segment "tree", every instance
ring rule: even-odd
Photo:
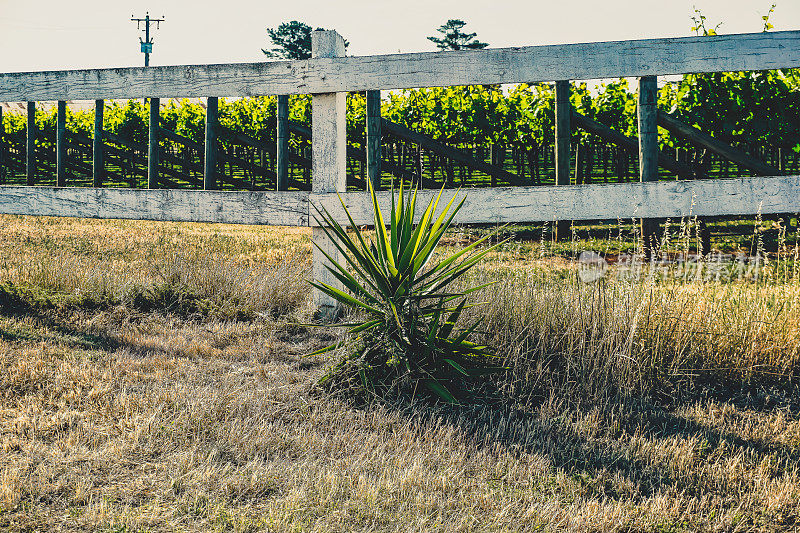
[[[299,21],[293,20],[293,21],[282,23],[276,28],[267,28],[267,32],[274,46],[270,50],[262,48],[262,52],[269,57],[284,59],[301,60],[310,59],[312,52],[311,36],[312,30],[311,26]],[[349,41],[345,40],[345,49],[349,45]],[[325,28],[316,28],[317,32]]]
[[[475,39],[477,33],[465,33],[461,31],[467,23],[458,19],[450,19],[436,30],[444,36],[442,37],[430,36],[426,38],[435,43],[440,50],[482,49],[487,47],[488,43],[482,42]]]

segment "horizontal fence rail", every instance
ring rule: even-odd
[[[486,188],[456,191],[445,190],[442,197],[446,202],[455,194],[466,199],[464,205],[453,221],[459,223],[510,223],[545,222],[563,220],[606,220],[638,218],[669,218],[676,219],[693,216],[705,216],[791,213],[800,211],[800,176],[773,177],[607,184]],[[371,197],[363,192],[345,192],[341,197],[357,224],[373,224]],[[337,220],[346,220],[339,198],[334,195],[320,195],[310,194],[309,200],[331,212]],[[382,208],[390,209],[390,192],[379,192],[378,196]],[[438,191],[427,190],[418,192],[418,201],[428,202]]]
[[[785,213],[800,212],[800,176],[767,177],[609,184],[509,187],[442,191],[442,201],[446,203],[454,195],[465,199],[464,207],[455,218],[455,223],[506,223],[545,222],[557,220],[606,220],[636,218],[678,218],[682,217]],[[0,214],[48,215],[69,217],[133,219],[165,221],[204,222],[295,226],[313,226],[316,212],[312,205],[326,209],[341,223],[347,224],[347,219],[340,202],[341,197],[358,225],[372,225],[372,198],[367,192],[311,193],[305,191],[233,192],[154,189],[150,190],[122,189],[27,187],[0,187]],[[433,190],[420,190],[417,202],[427,202],[440,192]],[[391,191],[377,192],[381,207],[389,209]]]
[[[315,58],[310,60],[208,65],[193,65],[15,73],[0,74],[0,101],[94,100],[119,98],[252,96],[278,94],[306,94],[441,86],[514,83],[664,75],[707,72],[757,70],[800,67],[800,30],[782,32],[624,41],[372,56]]]
[[[63,188],[3,186],[0,190],[0,214],[76,217],[83,218],[126,219],[167,221],[227,223],[289,226],[308,226],[308,191],[200,191],[169,189],[136,189],[68,187]]]

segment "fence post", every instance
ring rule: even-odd
[[[555,185],[570,185],[570,159],[571,125],[570,80],[555,81]],[[560,220],[556,222],[555,233],[556,239],[563,239],[570,234],[570,220]]]
[[[382,157],[381,146],[381,94],[380,90],[370,90],[366,92],[366,147],[367,179],[371,181],[373,188],[378,191],[381,187],[381,161]]]
[[[204,157],[204,189],[209,190],[214,190],[218,188],[217,177],[217,135],[218,113],[218,97],[207,97],[205,132]]]
[[[65,141],[66,105],[66,101],[57,101],[57,108],[56,141],[56,187],[64,187],[66,183],[65,174],[65,166],[66,150]]]
[[[312,94],[312,192],[317,193],[330,193],[346,191],[346,92]],[[312,58],[329,58],[343,56],[345,51],[344,39],[335,31],[313,31],[312,36]],[[322,252],[315,246],[313,253],[313,277],[315,281],[342,288],[341,284],[325,267],[327,260]],[[340,252],[328,238],[321,227],[314,225],[312,229],[313,242],[338,262],[343,263]],[[321,315],[327,317],[333,317],[337,309],[337,301],[315,289],[313,299]]]
[[[148,162],[148,189],[158,188],[159,144],[159,135],[158,130],[160,119],[160,98],[150,98],[149,129]]]
[[[27,116],[26,139],[26,171],[27,185],[34,185],[36,170],[35,145],[36,134],[35,113],[35,102],[28,101],[27,104]]]
[[[658,181],[658,154],[657,103],[658,97],[656,76],[644,76],[639,79],[639,89],[637,111],[639,138],[639,160],[640,182],[651,182]],[[642,235],[644,252],[647,257],[651,257],[652,253],[656,250],[658,243],[658,237],[659,223],[657,219],[642,219]]]
[[[103,128],[104,106],[104,100],[99,99],[95,101],[94,135],[93,142],[92,163],[93,187],[102,187],[105,176],[104,169],[104,151]]]
[[[276,130],[276,171],[277,177],[276,190],[281,191],[288,190],[289,150],[289,95],[277,95]]]

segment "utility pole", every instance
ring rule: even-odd
[[[150,38],[150,27],[154,22],[156,25],[156,29],[160,29],[160,22],[165,21],[165,17],[159,18],[151,18],[147,11],[145,18],[135,18],[132,14],[131,21],[137,22],[137,30],[142,28],[141,27],[144,23],[144,28],[145,36],[144,40],[140,37],[141,52],[145,54],[145,60],[144,65],[145,67],[149,66],[149,57],[152,52],[153,39]]]

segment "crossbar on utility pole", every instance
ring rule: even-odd
[[[131,15],[131,21],[137,22],[137,29],[141,29],[141,25],[144,24],[145,39],[144,40],[140,37],[140,51],[145,54],[145,58],[144,65],[145,67],[149,66],[149,57],[152,52],[153,40],[150,36],[150,28],[152,24],[156,24],[156,29],[160,29],[160,22],[165,21],[165,17],[159,18],[151,18],[148,11],[145,18],[136,18]]]

